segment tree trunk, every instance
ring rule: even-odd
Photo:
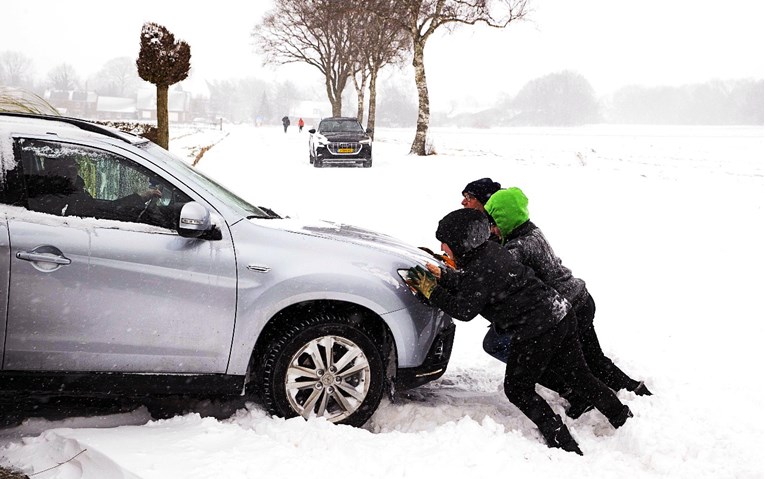
[[[357,120],[361,123],[363,122],[364,112],[364,105],[366,85],[367,77],[364,75],[362,75],[361,85],[358,85],[355,81],[355,76],[354,78],[357,94]]]
[[[416,134],[409,153],[421,156],[427,155],[426,144],[429,121],[429,99],[424,62],[424,41],[415,40],[414,45],[414,49],[413,64],[415,72],[415,80],[417,88],[419,105],[418,108],[418,116],[416,130]]]
[[[332,116],[335,117],[341,116],[342,108],[342,89],[339,93],[335,91],[338,89],[334,88],[328,76],[325,80],[325,85],[328,99],[330,102],[332,109]]]
[[[342,116],[342,99],[338,98],[337,99],[333,99],[331,102],[332,110],[332,115],[333,117],[337,117]]]
[[[165,86],[157,85],[156,91],[157,95],[156,102],[157,126],[157,144],[165,149],[169,149],[169,131],[168,108],[168,93],[169,87]]]
[[[376,68],[373,68],[370,74],[369,94],[369,103],[367,125],[367,129],[370,133],[370,137],[374,138],[375,119],[376,113],[376,86],[377,74],[378,72]]]

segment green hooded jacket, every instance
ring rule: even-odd
[[[529,220],[528,205],[528,199],[521,189],[514,187],[500,190],[493,194],[484,206],[497,225],[502,235],[503,239],[508,237],[514,229]]]

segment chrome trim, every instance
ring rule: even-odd
[[[247,266],[248,270],[257,272],[266,273],[270,271],[271,269],[270,267],[263,265],[259,265],[251,264]]]
[[[434,371],[424,373],[416,374],[415,377],[424,377],[433,375],[438,374],[444,371],[444,368],[440,368]]]
[[[362,147],[360,143],[356,142],[332,142],[327,145],[328,150],[335,155],[356,155],[361,151]],[[337,152],[342,148],[352,148],[354,151],[351,153],[341,153]]]
[[[48,253],[28,252],[20,251],[15,254],[17,258],[22,260],[34,262],[41,262],[52,263],[58,265],[67,265],[71,264],[71,260],[63,256],[56,255]]]

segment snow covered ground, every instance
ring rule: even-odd
[[[762,363],[765,221],[765,141],[762,127],[593,127],[548,129],[433,130],[432,135],[439,155],[425,158],[407,156],[412,130],[378,130],[373,168],[313,168],[308,162],[307,133],[271,127],[232,126],[222,131],[172,132],[171,149],[191,161],[197,148],[219,141],[197,166],[254,203],[296,218],[337,220],[384,232],[416,244],[438,249],[434,234],[438,219],[460,205],[462,187],[469,181],[488,176],[506,186],[519,186],[529,195],[531,217],[574,273],[586,280],[599,308],[595,322],[604,351],[628,373],[646,381],[655,396],[645,397],[619,392],[636,416],[615,432],[598,412],[589,412],[575,422],[563,416],[584,452],[584,457],[546,448],[534,427],[502,394],[503,365],[481,352],[481,340],[487,324],[482,318],[459,324],[451,365],[442,379],[401,396],[395,404],[384,399],[379,410],[362,430],[315,420],[271,418],[251,403],[238,409],[230,418],[218,420],[219,404],[200,405],[199,412],[153,422],[144,408],[126,413],[52,421],[32,418],[17,427],[0,430],[0,463],[17,467],[36,478],[224,478],[297,477],[321,474],[375,478],[424,477],[635,478],[752,479],[765,477],[762,456],[764,440]],[[561,415],[565,403],[554,393],[540,389]]]

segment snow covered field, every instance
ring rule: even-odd
[[[254,404],[238,409],[230,419],[215,420],[216,404],[170,420],[152,421],[144,408],[129,413],[55,421],[28,419],[21,426],[0,430],[0,463],[17,467],[30,475],[68,461],[33,478],[243,478],[316,476],[383,478],[411,477],[632,478],[765,478],[762,363],[763,314],[761,302],[765,285],[765,140],[762,127],[614,127],[484,130],[432,130],[438,155],[425,158],[407,156],[413,131],[381,128],[377,133],[373,168],[313,168],[308,162],[307,133],[271,127],[232,126],[224,130],[172,131],[171,149],[191,161],[193,149],[219,141],[197,166],[254,203],[295,218],[336,220],[384,232],[416,244],[438,249],[434,234],[438,219],[459,206],[464,185],[486,175],[506,186],[519,186],[529,195],[531,219],[543,230],[563,262],[587,282],[599,308],[595,322],[604,351],[631,376],[645,379],[654,397],[619,392],[636,416],[616,432],[598,412],[589,412],[574,422],[562,415],[584,452],[584,457],[546,448],[532,424],[502,394],[503,365],[483,353],[480,342],[488,324],[481,318],[459,325],[451,364],[443,379],[400,396],[395,404],[386,399],[364,429],[332,425],[320,420],[270,418]],[[561,415],[565,403],[554,393],[540,389]]]

